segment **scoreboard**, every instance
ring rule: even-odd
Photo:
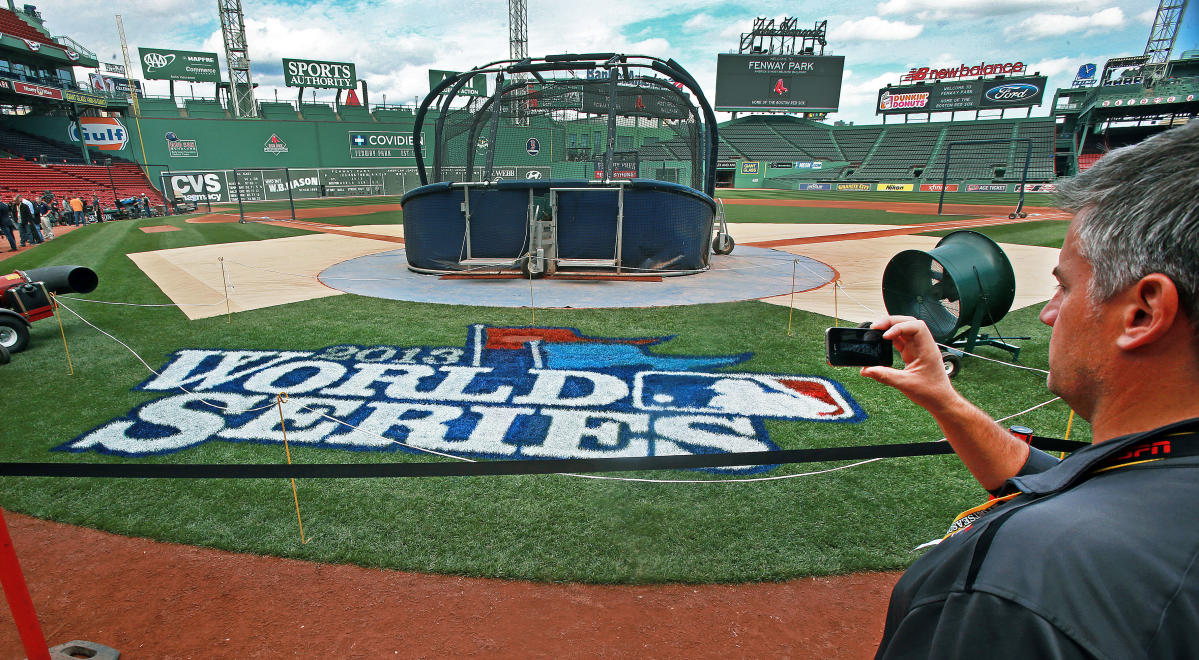
[[[838,110],[844,67],[844,56],[718,54],[715,106],[718,111],[754,111],[830,112]]]

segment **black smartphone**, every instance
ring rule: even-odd
[[[826,353],[828,363],[833,366],[893,366],[893,347],[891,341],[883,338],[883,331],[865,328],[831,327],[826,330]]]

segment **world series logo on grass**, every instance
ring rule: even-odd
[[[177,350],[157,374],[135,387],[135,391],[170,393],[138,406],[125,415],[55,448],[59,451],[101,453],[132,457],[174,453],[212,441],[282,444],[283,434],[276,399],[280,392],[288,393],[282,409],[289,444],[344,450],[418,452],[422,449],[465,457],[517,459],[632,457],[765,451],[777,450],[763,422],[768,419],[814,422],[861,422],[866,415],[839,383],[819,377],[717,371],[747,361],[753,353],[717,356],[662,355],[650,349],[672,338],[590,338],[571,328],[473,326],[463,347],[337,345],[315,351],[193,349]],[[773,466],[728,468],[739,473],[759,472]]]

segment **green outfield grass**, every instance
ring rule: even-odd
[[[986,498],[954,456],[882,460],[823,474],[757,483],[651,484],[551,476],[298,481],[298,494],[308,543],[300,543],[290,486],[286,480],[137,480],[14,478],[0,480],[0,505],[14,511],[125,534],[245,552],[418,571],[540,580],[611,583],[736,582],[904,568],[915,558],[913,547],[941,535],[954,514]],[[766,421],[772,440],[782,448],[827,447],[936,440],[941,435],[928,415],[891,390],[824,362],[822,340],[831,318],[796,311],[788,337],[788,308],[755,302],[646,309],[536,311],[536,325],[573,327],[592,337],[676,336],[654,352],[687,355],[755,354],[734,371],[813,375],[838,379],[869,415],[860,425]],[[156,369],[178,348],[314,350],[337,344],[461,347],[470,324],[529,325],[530,310],[421,304],[344,295],[189,322],[178,309],[113,306],[66,300],[71,308],[133,348]],[[175,454],[137,459],[49,451],[160,395],[130,390],[151,375],[127,350],[65,311],[61,316],[76,374],[69,376],[58,325],[52,318],[34,323],[32,347],[0,370],[9,401],[0,430],[0,461],[213,463],[279,463],[285,460],[282,446],[210,442]],[[77,263],[97,270],[101,286],[85,298],[149,304],[170,302],[125,254],[158,249],[304,235],[305,231],[259,224],[189,224],[174,217],[89,225],[2,263],[1,271]],[[969,358],[956,386],[995,416],[1009,415],[1050,399],[1041,374]],[[1023,365],[1045,368],[1048,329],[1037,321],[1037,307],[1011,312],[999,325],[1004,335],[1030,335],[1021,354]],[[427,455],[316,449],[291,445],[292,460],[301,463],[444,461]],[[1059,242],[1064,223],[1029,223],[986,230],[1001,240],[1038,245]],[[1060,401],[1013,420],[1046,435],[1063,435],[1069,410]],[[667,471],[612,475],[666,479],[737,480],[704,472]],[[846,464],[785,465],[760,476],[796,475]],[[138,226],[175,225],[182,231],[144,234]],[[1076,419],[1071,438],[1089,440],[1089,427]],[[349,225],[366,216],[320,219]],[[312,206],[342,204],[344,200],[310,200]],[[1007,354],[982,348],[984,356],[1003,360]]]

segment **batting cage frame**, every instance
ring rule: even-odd
[[[991,144],[1004,144],[1009,145],[1008,153],[1004,156],[1003,167],[1006,168],[1007,163],[1011,161],[1012,152],[1017,143],[1025,143],[1025,152],[1020,181],[1017,187],[1019,194],[1018,202],[1015,210],[1009,214],[1009,219],[1024,218],[1028,215],[1023,209],[1030,165],[1032,157],[1032,140],[1028,138],[1000,138],[998,139],[985,139],[953,141],[946,144],[945,157],[942,173],[937,215],[943,214],[945,196],[948,189],[949,174],[953,157],[954,147],[978,147]]]
[[[560,268],[584,268],[626,275],[685,275],[707,270],[714,243],[726,255],[733,247],[724,224],[717,224],[714,195],[718,138],[715,115],[697,81],[674,60],[613,53],[586,53],[496,61],[443,79],[425,98],[415,115],[412,142],[422,187],[408,192],[403,200],[408,268],[423,273],[472,272],[480,276],[519,267],[524,275],[535,277],[556,272]],[[670,173],[677,183],[642,177],[640,168],[651,163],[662,163],[654,172]],[[494,91],[481,97],[470,83],[482,75],[494,75]],[[427,118],[432,125],[431,137],[424,134]]]

